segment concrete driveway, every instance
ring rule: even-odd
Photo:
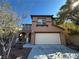
[[[72,59],[70,58],[74,59],[78,59],[79,57],[79,53],[63,45],[35,45],[32,49],[27,59],[58,59],[56,58],[61,59]]]

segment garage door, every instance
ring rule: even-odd
[[[60,34],[58,33],[36,33],[35,38],[35,44],[61,44],[60,39]]]

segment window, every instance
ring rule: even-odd
[[[37,26],[46,26],[46,20],[44,19],[38,19],[37,22]]]
[[[31,25],[27,24],[28,25],[24,24],[23,26],[23,30],[31,30]]]

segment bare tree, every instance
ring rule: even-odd
[[[15,13],[11,12],[3,11],[1,12],[0,13],[0,44],[2,45],[3,53],[3,57],[4,59],[8,59],[9,57],[10,52],[11,50],[12,44],[16,37],[18,32],[19,28],[17,25],[18,20]]]

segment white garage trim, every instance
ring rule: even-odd
[[[60,37],[60,33],[36,33],[35,36],[35,44],[61,44]]]

